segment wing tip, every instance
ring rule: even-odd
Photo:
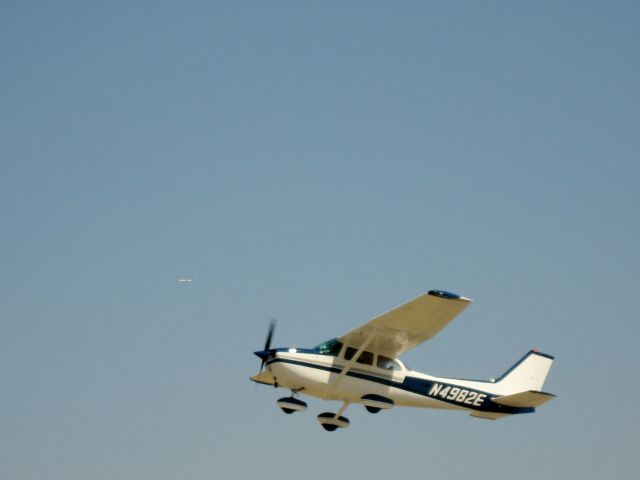
[[[555,360],[555,357],[552,355],[542,352],[537,348],[532,348],[527,354],[526,356],[532,354],[540,356],[547,358],[551,360]]]
[[[433,296],[446,299],[459,300],[468,302],[472,302],[473,300],[459,295],[454,293],[442,290],[429,290],[428,294]]]

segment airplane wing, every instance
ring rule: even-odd
[[[447,292],[436,290],[432,290],[396,308],[373,319],[338,339],[350,346],[358,348],[364,346],[368,350],[394,358],[434,336],[469,305],[472,300]]]

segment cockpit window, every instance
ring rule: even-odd
[[[351,360],[356,352],[357,352],[357,349],[352,347],[347,347],[345,351],[344,356],[345,360]]]
[[[320,354],[325,355],[338,356],[342,348],[343,344],[337,339],[333,339],[318,345],[315,349]]]

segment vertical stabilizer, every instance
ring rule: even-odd
[[[513,392],[534,391],[540,391],[543,385],[554,359],[553,356],[539,352],[535,350],[531,350],[501,377],[496,382],[506,389]]]

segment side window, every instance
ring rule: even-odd
[[[389,370],[399,370],[399,366],[394,362],[394,360],[388,357],[379,354],[377,362],[377,367],[382,369]]]
[[[362,364],[371,365],[373,364],[373,353],[366,351],[364,351],[357,360],[357,362]]]
[[[372,365],[374,356],[372,352],[364,351],[357,360],[357,363],[359,363],[368,365]],[[356,353],[357,353],[357,349],[352,347],[346,347],[344,355],[345,360],[351,360]]]

